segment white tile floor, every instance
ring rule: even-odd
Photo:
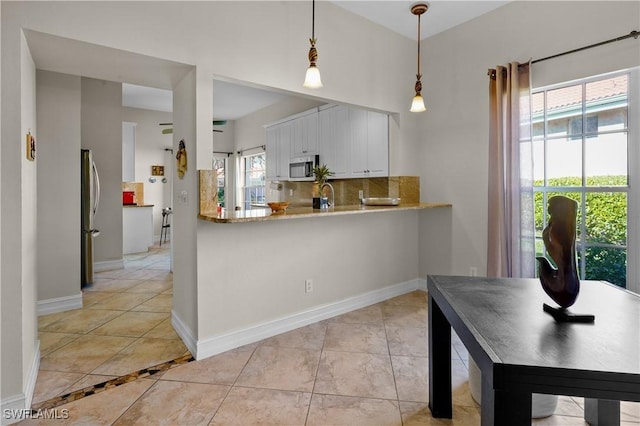
[[[479,407],[471,398],[468,387],[467,352],[459,340],[453,339],[452,368],[454,411],[453,420],[432,419],[427,405],[428,397],[427,307],[425,292],[416,291],[384,302],[283,334],[200,361],[195,361],[53,408],[61,416],[68,415],[60,423],[82,425],[166,424],[171,425],[267,424],[282,425],[480,425]],[[43,359],[34,402],[128,372],[154,361],[185,353],[185,349],[170,327],[171,283],[166,253],[156,251],[146,256],[128,259],[125,270],[104,274],[85,295],[86,309],[40,318]],[[561,397],[556,415],[531,422],[536,425],[587,425],[582,418],[582,398]],[[640,425],[640,403],[622,403],[622,426]],[[30,419],[23,424],[50,424],[52,420]],[[70,361],[70,353],[78,360]]]

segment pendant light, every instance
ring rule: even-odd
[[[306,72],[305,80],[302,86],[309,88],[320,88],[323,86],[321,80],[319,69],[317,68],[316,63],[318,55],[315,46],[316,41],[315,34],[315,0],[312,0],[312,36],[309,40],[311,45],[308,55],[308,57],[310,64]]]
[[[420,16],[428,10],[428,5],[425,3],[417,3],[411,6],[411,13],[418,17],[418,46],[416,83],[415,84],[415,95],[412,101],[410,112],[422,112],[426,110],[423,98],[421,94],[422,86],[421,80],[420,65]]]

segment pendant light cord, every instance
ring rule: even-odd
[[[312,39],[315,40],[315,0],[312,0]]]
[[[419,79],[421,75],[420,72],[420,37],[421,39],[420,30],[421,26],[420,22],[421,16],[419,13],[418,18],[418,64],[417,68],[418,72],[417,76]]]

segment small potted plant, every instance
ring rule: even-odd
[[[313,209],[320,209],[321,204],[322,190],[322,185],[326,182],[329,177],[334,175],[334,173],[330,171],[326,164],[317,165],[312,169],[315,179],[313,186]]]

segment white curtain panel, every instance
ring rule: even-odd
[[[487,276],[492,277],[535,277],[535,242],[533,192],[532,188],[533,164],[531,132],[530,64],[520,64],[514,62],[506,66],[499,66],[489,71],[490,79],[490,130],[489,151]]]

